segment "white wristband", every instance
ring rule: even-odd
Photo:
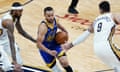
[[[87,29],[85,32],[72,42],[73,46],[74,46],[84,41],[90,34],[90,33]]]
[[[23,6],[18,6],[20,7],[11,7],[11,10],[22,10],[23,8]]]

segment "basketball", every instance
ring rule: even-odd
[[[63,32],[57,32],[55,39],[58,44],[64,44],[67,40],[68,42],[68,37],[67,33],[62,31]]]

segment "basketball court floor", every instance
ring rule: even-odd
[[[25,5],[24,8],[23,15],[21,21],[22,25],[26,32],[31,35],[35,38],[37,37],[37,30],[41,20],[44,18],[43,13],[43,9],[47,6],[52,6],[55,10],[55,12],[56,16],[60,18],[60,23],[68,30],[69,34],[69,41],[73,41],[77,36],[81,34],[95,18],[95,17],[99,15],[98,7],[98,3],[103,0],[79,0],[79,2],[76,9],[80,12],[79,13],[78,15],[73,15],[68,13],[67,10],[71,0],[33,0],[33,1]],[[113,72],[113,70],[109,67],[104,64],[94,53],[93,44],[93,35],[91,34],[88,39],[84,42],[74,47],[67,52],[68,59],[70,64],[76,72]],[[36,46],[36,44],[35,44],[18,34],[16,30],[15,29],[15,33],[16,41],[18,44],[21,50],[21,54],[25,65],[30,66],[28,67],[33,67],[45,70],[49,70],[51,69],[47,68],[44,62],[39,54],[38,48]],[[5,11],[8,10],[13,2],[18,1],[24,4],[24,3],[28,1],[29,0],[0,0],[0,13]],[[120,11],[120,1],[118,0],[110,0],[111,5],[112,9],[112,12],[117,13],[119,13]],[[115,39],[115,43],[117,43],[120,48],[120,33],[119,29],[120,27],[118,25],[118,29],[116,32]],[[4,14],[0,14],[0,18],[2,15]],[[39,70],[38,72],[40,72]]]

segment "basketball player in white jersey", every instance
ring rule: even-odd
[[[110,5],[108,1],[102,1],[99,5],[100,13],[101,15],[96,18],[94,22],[89,28],[88,30],[87,30],[75,40],[74,41],[70,43],[65,43],[67,44],[63,45],[65,50],[69,49],[74,46],[80,43],[86,39],[89,35],[89,34],[94,32],[94,50],[97,56],[105,63],[115,69],[115,72],[120,72],[120,49],[115,46],[115,44],[113,44],[113,37],[115,30],[116,25],[119,24],[120,24],[120,15],[110,13]]]
[[[0,51],[1,53],[1,58],[2,56],[5,57],[0,59],[1,60],[0,62],[3,62],[3,66],[2,67],[4,71],[8,70],[8,67],[10,67],[10,63],[9,60],[6,59],[8,59],[7,56],[3,56],[6,54],[12,56],[12,62],[14,66],[14,70],[17,72],[19,72],[19,71],[21,72],[21,69],[20,69],[22,64],[22,60],[19,52],[19,49],[16,43],[15,44],[14,33],[14,26],[15,26],[19,33],[26,38],[32,41],[32,42],[36,42],[36,40],[34,39],[26,33],[23,29],[21,25],[20,19],[22,14],[23,9],[22,5],[18,2],[17,2],[13,3],[13,4],[10,11],[3,16],[0,21],[0,46],[3,46],[0,48],[4,50]],[[5,66],[7,63],[8,65],[7,67]]]

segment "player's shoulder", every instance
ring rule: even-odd
[[[40,21],[39,28],[46,28],[47,27],[46,24],[46,20],[44,19]]]
[[[40,23],[38,27],[38,32],[46,33],[47,31],[47,27],[45,23]]]
[[[45,19],[43,19],[40,21],[39,28],[41,26],[45,26],[46,22],[47,23]]]
[[[3,20],[9,19],[12,20],[12,16],[11,16],[10,12],[5,13],[2,17],[2,21]]]

